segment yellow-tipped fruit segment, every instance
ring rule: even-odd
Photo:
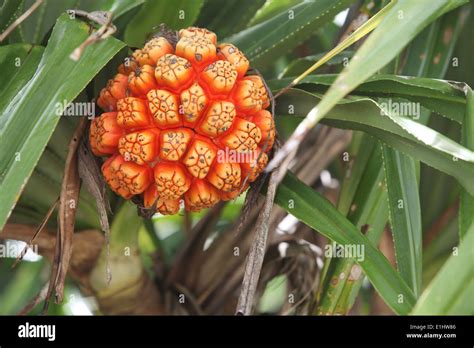
[[[182,86],[187,86],[193,76],[193,71],[192,66],[190,62],[184,58],[177,56],[173,54],[167,54],[159,59],[156,66],[155,73],[155,77],[158,84],[164,86],[178,90],[184,87]]]
[[[180,30],[179,33],[179,37],[180,39],[185,37],[194,38],[205,38],[212,42],[215,46],[217,42],[217,38],[216,34],[204,28],[192,27],[188,27],[190,28]]]
[[[211,92],[215,94],[225,94],[230,92],[234,86],[237,79],[237,72],[228,61],[222,60],[218,60],[205,68],[202,74],[202,79],[206,84]]]
[[[189,147],[188,150],[183,159],[183,162],[188,169],[189,173],[195,177],[200,179],[205,178],[208,173],[213,162],[217,154],[217,150],[215,145],[209,141],[202,138],[195,138]]]
[[[133,57],[136,62],[141,66],[148,65],[155,66],[158,60],[165,55],[174,53],[173,47],[168,41],[168,40],[162,37],[153,38],[147,42],[143,48],[137,50],[133,53]]]
[[[168,91],[163,89],[164,90],[152,90],[147,93],[146,97],[149,103],[149,109],[152,115],[153,120],[155,125],[160,128],[165,128],[176,127],[182,125],[182,121],[179,112],[179,104],[178,97],[172,93]]]
[[[214,61],[216,58],[216,46],[208,39],[204,37],[182,37],[178,42],[176,46],[176,55],[186,58],[190,62],[194,64],[204,64],[207,62]]]
[[[117,101],[125,97],[127,89],[128,83],[128,75],[118,74],[113,78],[108,81],[106,87],[101,90],[99,96],[97,100],[97,105],[105,111],[117,111]]]
[[[181,93],[181,105],[184,125],[192,127],[200,117],[208,104],[208,98],[203,89],[197,82]]]
[[[145,65],[137,68],[129,75],[129,88],[133,96],[141,97],[147,94],[150,90],[158,87],[155,79],[154,72],[154,68],[149,65]]]
[[[150,125],[150,121],[149,112],[147,104],[143,99],[132,97],[129,97],[121,99],[117,102],[117,121],[118,125],[126,130],[131,131],[138,128],[142,128],[146,127]]]
[[[202,120],[198,130],[202,134],[206,135],[212,138],[216,137],[230,129],[233,123],[236,113],[234,105],[228,101],[214,101],[210,106],[210,107]]]
[[[237,72],[239,77],[243,77],[246,73],[249,67],[249,61],[245,56],[238,48],[231,44],[227,43],[219,44],[217,48],[218,53],[217,54],[218,58],[222,60],[227,60],[234,68]]]

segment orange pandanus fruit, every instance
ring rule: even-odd
[[[104,111],[103,115],[94,119],[90,128],[90,142],[93,153],[98,156],[110,156],[102,165],[102,172],[107,183],[114,192],[126,199],[138,196],[145,207],[154,209],[163,214],[174,214],[178,212],[182,201],[187,211],[198,211],[212,206],[221,200],[230,200],[242,193],[259,175],[266,165],[275,137],[275,128],[272,114],[265,109],[270,106],[269,97],[264,83],[259,75],[249,73],[249,61],[238,48],[228,43],[217,44],[216,35],[208,30],[194,27],[179,31],[178,40],[175,45],[164,37],[156,37],[147,42],[143,48],[137,50],[119,68],[119,72],[100,93],[97,103]]]

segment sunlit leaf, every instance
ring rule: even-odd
[[[225,41],[233,43],[245,53],[254,67],[260,67],[270,60],[275,59],[284,53],[289,51],[308,38],[319,28],[333,19],[336,14],[354,1],[350,0],[320,0],[318,1],[306,1],[298,4],[263,22],[242,31],[225,39]]]
[[[337,127],[361,130],[377,137],[389,145],[437,169],[455,177],[469,192],[474,193],[474,182],[471,177],[474,173],[474,152],[453,141],[442,134],[407,117],[390,114],[386,115],[375,101],[367,98],[353,97],[336,106],[327,116],[323,122]],[[306,115],[320,100],[320,96],[300,90],[292,90],[279,98],[277,105],[277,115],[300,116]]]
[[[380,97],[402,98],[417,102],[429,109],[459,123],[463,122],[466,104],[465,85],[449,81],[417,77],[378,74],[370,78],[355,89],[352,94]],[[324,93],[327,89],[336,79],[338,75],[310,75],[303,80],[297,87],[308,91],[315,92]],[[269,86],[275,91],[284,87],[292,81],[295,77],[289,77],[276,80],[269,81]]]

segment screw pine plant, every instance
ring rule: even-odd
[[[268,161],[267,153],[271,150],[275,135],[274,122],[271,113],[266,109],[269,105],[269,97],[261,77],[249,71],[249,61],[237,47],[228,43],[217,44],[217,35],[205,29],[192,27],[179,31],[176,47],[164,37],[158,35],[147,42],[142,49],[135,50],[131,58],[119,67],[119,72],[101,91],[97,103],[105,112],[90,124],[90,142],[93,153],[98,156],[110,156],[102,166],[102,172],[110,188],[125,199],[140,195],[144,206],[164,214],[176,214],[179,210],[181,199],[187,211],[197,211],[211,207],[221,200],[226,201],[238,196],[256,179]]]
[[[472,297],[474,221],[474,111],[472,55],[473,9],[468,0],[363,0],[284,1],[280,0],[121,0],[73,1],[77,9],[70,10],[71,1],[28,1],[0,0],[0,198],[0,314],[224,314],[341,315],[352,314],[474,314]],[[12,272],[9,266],[24,255],[23,245],[13,241],[31,243],[42,258],[27,254]],[[72,298],[76,300],[50,305],[51,299]]]

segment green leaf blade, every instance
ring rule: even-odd
[[[234,44],[242,50],[250,61],[252,66],[257,68],[265,64],[270,59],[275,59],[279,57],[284,53],[289,51],[309,37],[319,28],[330,21],[339,12],[344,9],[354,1],[351,0],[322,0],[314,1],[302,2],[282,12],[278,15],[227,38],[224,40]]]
[[[365,272],[376,289],[388,305],[398,314],[408,314],[415,303],[415,299],[411,290],[389,263],[380,251],[374,247],[367,237],[360,233],[355,226],[339,213],[333,205],[324,198],[300,181],[291,174],[287,174],[278,188],[275,198],[275,202],[288,212],[322,234],[341,245],[360,245],[364,247],[364,260],[356,260]],[[295,208],[289,208],[288,203],[290,199],[294,201]]]
[[[2,81],[0,88],[0,110],[4,109],[7,103],[19,92],[26,82],[30,80],[34,73],[44,51],[44,47],[40,46],[35,46],[28,44],[11,44],[13,45],[1,46],[0,49],[0,66],[3,72]]]
[[[472,178],[474,174],[474,152],[457,143],[438,132],[430,128],[405,117],[391,114],[386,115],[375,101],[368,98],[354,97],[350,99],[345,99],[332,109],[322,123],[341,128],[352,129],[364,131],[379,138],[387,144],[431,166],[456,178],[467,191],[474,195],[474,182]],[[276,115],[304,116],[319,102],[320,96],[300,90],[293,89],[280,97],[276,107]],[[289,114],[289,105],[293,105],[294,112]]]
[[[129,46],[136,47],[142,47],[148,36],[162,23],[175,30],[191,26],[197,18],[203,4],[203,0],[166,0],[158,1],[148,0],[127,26],[125,30],[124,39]]]
[[[369,135],[364,134],[361,140],[361,148],[358,152],[354,169],[350,169],[350,176],[344,180],[341,196],[350,198],[350,204],[338,205],[338,210],[347,214],[347,218],[361,231],[365,232],[367,237],[372,244],[376,246],[384,230],[388,217],[387,191],[384,182],[384,177],[382,166],[381,148]],[[329,271],[324,275],[322,284],[319,291],[316,312],[321,315],[346,315],[353,305],[365,275],[357,268],[359,267],[353,259],[343,258],[331,258],[325,260],[325,268]],[[350,196],[345,195],[343,191],[357,191]],[[348,205],[352,207],[351,211],[340,210]],[[367,160],[360,154],[364,154],[369,151],[369,156]],[[352,179],[352,174],[357,177]]]
[[[464,90],[465,84],[428,78],[383,74],[377,74],[368,79],[354,90],[351,94],[363,96],[380,97],[402,98],[419,103],[430,110],[459,123],[462,124],[464,118],[466,105],[466,98]],[[311,75],[302,80],[296,87],[311,92],[324,93],[336,79],[337,75]],[[268,81],[270,88],[275,91],[284,87],[293,81],[294,77]]]
[[[472,301],[474,290],[474,264],[472,261],[474,258],[474,223],[466,232],[458,248],[456,248],[441,269],[422,294],[413,311],[412,314],[417,315],[450,315],[459,314],[474,315],[474,301]]]
[[[468,228],[474,223],[474,194],[462,189],[460,196],[459,225],[459,234],[461,240],[467,232]],[[468,149],[474,150],[474,92],[469,88],[467,95],[466,117],[462,129],[462,142]]]
[[[342,72],[318,105],[315,122],[322,119],[342,98],[394,59],[409,42],[427,25],[447,11],[468,1],[448,2],[444,0],[435,0],[430,2],[420,1],[398,1],[388,13],[380,24],[355,54],[351,60],[348,67]]]
[[[0,110],[0,145],[2,149],[0,156],[0,193],[3,199],[0,209],[0,228],[3,226],[41,155],[59,120],[58,105],[71,102],[86,86],[100,70],[124,45],[113,37],[87,48],[79,61],[74,63],[69,57],[70,53],[84,41],[89,36],[89,27],[84,23],[69,19],[68,15],[62,15],[58,20],[39,65],[33,77],[9,103],[6,107]]]
[[[386,146],[383,146],[383,159],[388,193],[388,197],[390,212],[390,219],[395,247],[395,252],[398,269],[402,277],[412,289],[417,298],[421,290],[422,260],[422,228],[419,192],[417,181],[417,165],[413,159]]]

